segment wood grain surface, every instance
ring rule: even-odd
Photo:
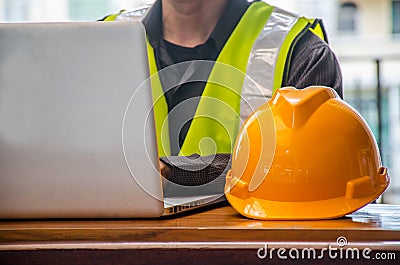
[[[400,231],[386,227],[378,217],[374,216],[366,221],[360,222],[350,218],[342,218],[329,220],[309,221],[261,221],[248,219],[237,214],[230,206],[221,205],[218,207],[208,208],[173,217],[156,219],[86,220],[15,220],[0,222],[0,249],[6,245],[33,244],[37,246],[42,243],[55,244],[59,243],[70,244],[84,243],[88,245],[116,243],[123,243],[134,247],[135,243],[146,243],[155,246],[158,242],[169,243],[184,242],[201,243],[216,242],[220,243],[261,242],[295,242],[302,243],[306,242],[325,243],[333,242],[340,236],[345,236],[349,242],[374,244],[379,245],[383,242],[396,244],[400,239]]]
[[[371,248],[374,253],[393,255],[395,259],[400,259],[400,219],[393,215],[392,219],[378,213],[360,217],[347,217],[329,220],[309,221],[261,221],[248,219],[238,214],[228,205],[222,204],[171,217],[155,219],[124,219],[26,220],[0,220],[0,265],[33,264],[166,264],[267,264],[282,264],[289,261],[278,259],[260,259],[257,255],[257,250],[268,245],[269,248],[315,248],[319,256],[322,249],[331,246],[337,246],[336,238],[345,237],[348,243],[346,247]],[[337,264],[339,258],[333,259],[326,255],[321,259],[312,259],[290,260],[291,263],[310,264]],[[340,264],[369,264],[372,260],[360,259],[340,259]],[[374,260],[374,264],[397,264],[392,260]]]

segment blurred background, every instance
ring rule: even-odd
[[[391,184],[389,189],[382,197],[382,202],[400,204],[400,0],[269,0],[268,3],[311,17],[323,18],[328,34],[331,46],[337,55],[341,64],[344,80],[345,100],[359,111],[372,129],[380,147],[383,164],[388,167],[391,178]],[[0,22],[77,21],[93,21],[101,18],[108,14],[115,13],[122,9],[132,9],[153,1],[145,0],[0,0]]]

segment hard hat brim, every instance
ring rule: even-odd
[[[372,194],[361,198],[351,199],[345,196],[329,199],[315,201],[293,202],[274,201],[251,197],[247,198],[241,198],[231,194],[227,184],[225,188],[225,194],[228,201],[235,210],[244,216],[254,219],[263,220],[308,220],[329,219],[342,217],[353,212],[374,201],[385,191],[389,184],[389,178],[385,183],[381,183],[375,186],[375,192]]]

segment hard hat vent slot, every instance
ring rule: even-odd
[[[386,175],[387,173],[387,169],[384,167],[380,167],[378,171],[378,174],[381,175]]]
[[[378,171],[377,180],[378,183],[381,184],[386,184],[389,180],[387,169],[386,167],[380,167]]]

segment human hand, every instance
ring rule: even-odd
[[[171,175],[172,170],[170,166],[165,163],[161,161],[159,161],[160,173],[161,171],[162,179],[162,185],[164,189],[164,191],[169,184],[169,180],[168,179]]]
[[[159,163],[161,174],[164,178],[168,179],[171,175],[172,171],[172,168],[167,164],[161,161],[159,161]]]

